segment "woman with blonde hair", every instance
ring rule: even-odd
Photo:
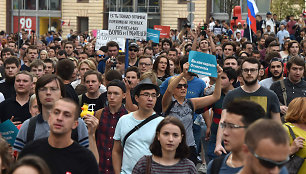
[[[40,53],[40,58],[41,60],[45,60],[45,59],[49,58],[48,54],[46,50],[42,50]]]
[[[300,157],[305,159],[306,157],[306,141],[305,143],[306,135],[306,97],[299,97],[294,99],[290,102],[285,118],[286,124],[285,122],[284,126],[287,131],[290,138],[290,156],[292,155],[296,155]],[[298,172],[298,174],[302,174],[306,173],[306,165],[305,160]],[[293,132],[296,138],[294,139],[290,133],[290,128]]]
[[[218,77],[216,81],[215,89],[213,94],[208,96],[188,99],[186,99],[188,85],[185,77],[188,76],[189,63],[188,62],[183,65],[183,72],[177,76],[173,77],[169,80],[169,84],[167,89],[162,99],[162,110],[165,115],[170,115],[179,118],[182,122],[186,130],[187,145],[188,145],[191,153],[189,159],[196,163],[197,161],[196,145],[193,133],[193,115],[195,110],[204,108],[210,105],[220,99],[221,93],[221,79],[220,75],[222,72],[222,68],[218,66]]]

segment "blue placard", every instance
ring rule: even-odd
[[[189,66],[189,70],[187,71],[192,72],[198,74],[214,77],[216,77],[218,76],[217,69],[217,64],[216,57],[213,55],[208,54],[200,52],[194,51],[190,51],[189,54],[189,60],[188,58]]]
[[[151,40],[155,43],[159,43],[160,33],[160,31],[152,29],[147,29],[147,40]]]
[[[0,133],[1,135],[9,144],[13,146],[17,135],[19,130],[17,128],[10,120],[8,120],[0,124]]]

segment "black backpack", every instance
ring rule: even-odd
[[[36,116],[31,118],[30,118],[28,127],[27,132],[26,142],[25,144],[30,142],[34,140],[34,136],[36,127],[37,119],[38,121],[38,116]],[[77,129],[78,128],[72,130],[71,138],[76,142],[80,142],[78,140],[78,133]]]
[[[172,101],[171,103],[164,114],[162,115],[164,116],[168,116],[170,112],[170,111],[174,105],[176,101]],[[187,99],[187,103],[194,113],[194,108],[192,103],[190,99]]]

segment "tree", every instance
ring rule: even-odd
[[[295,16],[299,16],[299,14],[301,14],[305,8],[305,1],[303,0],[272,0],[272,4],[271,9],[272,12],[278,15],[279,19],[283,19],[287,17],[286,16],[294,15]]]

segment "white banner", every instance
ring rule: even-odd
[[[116,12],[109,12],[109,17],[108,26],[109,36],[112,37],[117,37],[131,39],[139,39],[146,40],[147,32],[147,14],[145,13],[136,13]]]
[[[108,30],[97,30],[96,42],[95,46],[95,50],[101,49],[99,48],[102,46],[106,46],[107,42],[112,41],[114,41],[118,43],[120,50],[123,50],[121,51],[125,52],[125,40],[126,39],[122,38],[109,37]]]

